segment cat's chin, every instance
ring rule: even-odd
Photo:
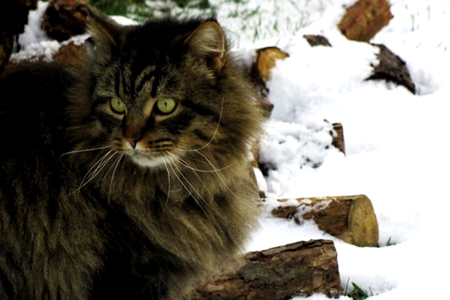
[[[169,163],[169,160],[164,156],[155,156],[149,157],[141,155],[132,155],[130,158],[135,164],[141,166],[141,167],[152,168],[163,166],[168,163]]]

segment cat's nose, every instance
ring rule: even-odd
[[[126,138],[126,139],[132,147],[133,148],[135,148],[139,140],[134,138]]]

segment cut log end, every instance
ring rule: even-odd
[[[272,215],[276,217],[294,219],[298,224],[302,224],[304,220],[314,220],[320,229],[346,242],[357,246],[366,247],[377,247],[379,238],[378,223],[371,201],[364,195],[357,195],[353,196],[322,197],[312,198],[301,198],[297,199],[297,205],[281,205],[288,201],[285,199],[279,199],[280,206],[272,211]]]
[[[390,11],[390,3],[386,0],[359,0],[352,6],[347,9],[346,13],[338,25],[339,30],[350,40],[369,42],[384,26],[386,26],[393,17]]]

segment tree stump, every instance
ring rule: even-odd
[[[390,11],[390,5],[387,0],[359,0],[354,5],[347,9],[346,13],[338,25],[339,30],[350,40],[369,42],[384,26],[386,26],[393,17]]]
[[[275,208],[272,212],[272,216],[283,218],[294,219],[298,224],[302,224],[304,220],[314,220],[320,229],[346,242],[357,246],[366,247],[377,247],[379,235],[377,219],[370,199],[364,195],[356,195],[354,196],[321,197],[290,199],[279,199],[280,207]]]
[[[193,300],[282,300],[297,296],[309,296],[314,293],[322,293],[332,297],[340,296],[341,290],[341,285],[338,267],[336,250],[332,241],[326,240],[310,240],[312,241],[300,242],[291,244],[262,251],[253,252],[246,254],[241,266],[234,273],[221,275],[213,281],[204,283],[198,287],[189,299]]]

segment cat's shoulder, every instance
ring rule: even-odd
[[[53,62],[23,62],[7,70],[0,74],[0,94],[2,99],[0,106],[17,104],[22,106],[28,103],[33,103],[37,102],[42,104],[46,102],[61,98],[65,94],[67,90],[74,82],[74,76],[72,72],[64,66]]]
[[[38,61],[40,62],[23,62],[13,65],[2,73],[0,75],[0,85],[2,88],[6,88],[19,82],[32,86],[41,85],[63,84],[68,83],[73,79],[72,73],[63,65],[51,62]]]

